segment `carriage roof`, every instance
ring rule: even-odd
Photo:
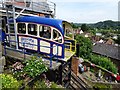
[[[59,19],[47,18],[36,16],[20,16],[22,17],[18,17],[16,20],[16,22],[26,22],[27,24],[27,22],[31,23],[42,24],[51,26],[57,28],[63,35],[64,31],[62,26],[63,22],[67,22],[66,21],[60,20]]]

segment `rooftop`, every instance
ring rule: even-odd
[[[111,45],[102,43],[98,43],[93,46],[93,51],[94,53],[103,55],[114,59],[120,60],[120,46]]]

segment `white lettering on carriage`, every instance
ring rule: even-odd
[[[37,50],[37,39],[32,38],[28,37],[24,37],[20,36],[19,39],[19,46],[22,47],[29,49],[36,50]]]

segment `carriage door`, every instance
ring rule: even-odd
[[[58,30],[54,28],[52,29],[53,31],[53,36],[52,34],[53,37],[52,38],[55,43],[53,43],[53,55],[60,57],[64,57],[63,49],[64,51],[63,47],[64,49],[63,44],[63,37],[59,30]]]

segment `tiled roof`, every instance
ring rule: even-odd
[[[109,57],[115,59],[120,60],[120,46],[110,45],[102,43],[97,43],[97,44],[93,46],[93,52],[99,54]]]

